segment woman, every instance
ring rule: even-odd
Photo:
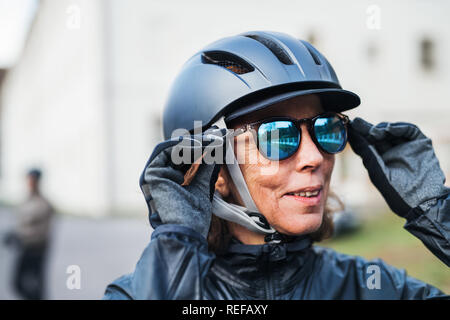
[[[373,183],[381,192],[392,211],[406,219],[405,228],[422,240],[427,247],[446,264],[450,266],[450,192],[444,185],[445,178],[428,139],[413,125],[405,123],[384,123],[374,126],[357,117],[353,122],[340,112],[359,106],[358,95],[342,89],[330,64],[312,45],[284,34],[271,32],[252,32],[219,40],[200,51],[189,60],[176,80],[164,111],[164,133],[166,141],[156,147],[145,167],[140,184],[151,213],[150,220],[155,230],[133,273],[119,278],[106,288],[105,299],[416,299],[449,298],[438,289],[413,278],[378,259],[370,261],[316,246],[311,243],[327,237],[332,229],[331,212],[327,205],[331,192],[329,187],[336,154],[343,150],[349,136],[352,149],[361,156]]]

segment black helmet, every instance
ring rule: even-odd
[[[194,129],[194,121],[201,121],[205,129],[224,115],[226,122],[242,115],[292,97],[313,93],[318,95],[325,110],[339,112],[357,107],[360,103],[359,96],[349,91],[343,90],[331,65],[320,52],[307,42],[282,33],[256,31],[229,37],[214,42],[198,52],[186,62],[173,84],[163,114],[163,130],[165,139],[169,139],[174,130],[180,128],[190,130]]]

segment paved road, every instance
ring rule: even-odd
[[[64,217],[58,217],[54,224],[54,235],[50,251],[47,271],[48,287],[48,299],[98,299],[102,297],[106,285],[123,274],[131,272],[148,242],[151,234],[151,229],[146,218],[138,219],[102,219],[96,220],[84,218]],[[14,252],[0,244],[0,299],[18,299],[11,289],[10,282],[15,256]],[[66,283],[69,275],[66,268],[71,265],[76,265],[80,267],[81,273],[81,289],[68,289]],[[0,208],[0,237],[14,224],[14,217],[8,210]]]

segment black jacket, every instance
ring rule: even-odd
[[[314,246],[308,236],[299,237],[290,243],[255,245],[245,245],[234,239],[225,254],[217,256],[209,252],[206,240],[192,229],[179,225],[161,225],[152,233],[152,239],[142,255],[133,273],[119,278],[107,287],[104,299],[434,299],[450,297],[434,287],[408,276],[405,271],[390,266],[378,259],[368,261],[362,258],[338,253],[331,249]],[[450,266],[450,195],[438,201],[437,205],[424,214],[412,210],[406,217],[407,221],[405,228],[423,241],[430,250],[445,263]]]

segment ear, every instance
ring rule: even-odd
[[[215,188],[225,200],[227,198],[230,196],[230,183],[231,181],[229,176],[224,167],[225,166],[222,166],[219,172],[218,178],[215,184]]]

